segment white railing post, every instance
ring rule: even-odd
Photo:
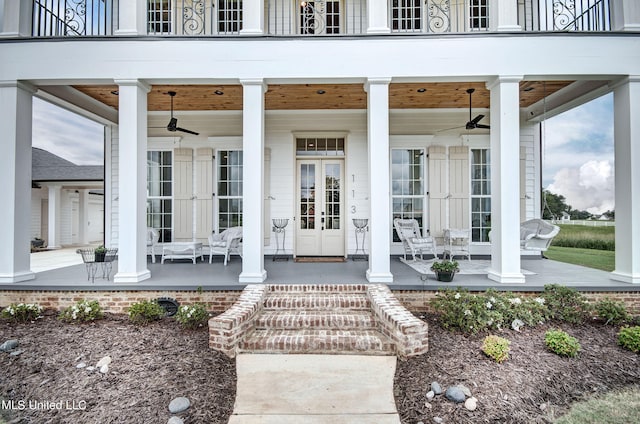
[[[640,2],[637,0],[610,0],[611,9],[611,29],[614,31],[640,31]]]
[[[124,36],[143,35],[147,35],[147,0],[119,0],[116,4],[118,19],[118,28],[114,31],[114,35]]]
[[[387,0],[367,0],[368,20],[366,34],[379,34],[390,33],[388,14],[388,4]]]
[[[32,1],[5,0],[3,6],[1,1],[0,6],[3,7],[0,24],[0,38],[7,37],[28,37],[32,35]]]
[[[264,34],[264,22],[265,0],[243,0],[242,5],[243,26],[240,32],[241,35],[260,35]]]
[[[489,0],[489,25],[491,31],[521,31],[522,29],[520,25],[518,25],[518,2],[515,0]]]

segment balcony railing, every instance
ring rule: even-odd
[[[265,12],[265,35],[276,36],[313,36],[324,35],[333,36],[367,34],[367,0],[264,0]],[[204,36],[239,35],[243,27],[243,0],[146,0],[147,35]],[[416,34],[465,33],[491,30],[488,0],[388,0],[388,23],[391,33]],[[36,37],[67,36],[111,36],[117,27],[118,7],[120,0],[33,0],[32,34]],[[511,0],[518,4],[518,23],[524,31],[611,31],[611,17],[609,0]]]

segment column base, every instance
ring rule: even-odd
[[[238,33],[241,35],[253,36],[260,35],[264,35],[264,31],[263,31],[259,29],[243,29]]]
[[[366,277],[369,283],[393,283],[393,274],[389,272],[377,273],[370,271],[372,270],[367,270],[366,273]]]
[[[132,273],[118,272],[114,277],[114,283],[136,283],[150,278],[151,274],[149,270],[145,270],[137,273]]]
[[[640,275],[636,275],[628,273],[618,271],[615,271],[611,272],[610,277],[612,280],[619,281],[632,284],[640,284]]]
[[[386,27],[382,27],[376,28],[370,27],[372,28],[368,28],[366,32],[368,34],[387,34],[391,33],[391,32],[390,28]]]
[[[522,27],[518,25],[502,25],[504,26],[499,26],[497,27],[497,31],[502,32],[517,32],[522,31]]]
[[[500,273],[493,270],[489,270],[487,277],[492,280],[500,283],[509,284],[521,284],[525,283],[525,276],[521,273]]]
[[[33,280],[36,276],[34,272],[29,270],[29,271],[18,272],[13,274],[0,274],[0,284],[9,283],[15,283],[23,281]]]
[[[239,276],[239,283],[261,283],[265,281],[267,276],[267,274],[266,270],[262,270],[262,272],[256,273],[242,272]]]

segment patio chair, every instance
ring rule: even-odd
[[[146,239],[147,251],[147,255],[151,255],[152,263],[156,263],[155,252],[155,247],[158,243],[159,237],[159,232],[155,229],[151,227],[147,227],[147,235]]]
[[[403,244],[404,250],[404,259],[406,260],[407,252],[411,254],[415,262],[416,258],[416,254],[419,254],[421,259],[423,259],[423,253],[430,253],[437,259],[436,248],[436,243],[434,238],[430,236],[424,237],[421,234],[417,219],[408,219],[394,218],[394,226],[399,237]]]
[[[231,253],[234,253],[238,255],[242,258],[242,248],[241,244],[242,236],[242,227],[232,227],[223,231],[219,234],[212,234],[208,237],[209,245],[209,263],[212,264],[212,256],[215,254],[219,254],[224,255],[224,265],[226,266]]]
[[[541,219],[532,219],[521,223],[520,231],[520,240],[521,248],[525,250],[533,250],[543,252],[547,250],[553,239],[559,232],[560,228]]]

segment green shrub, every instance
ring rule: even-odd
[[[492,335],[488,335],[484,340],[482,346],[482,351],[489,357],[495,360],[496,362],[501,363],[508,358],[509,351],[510,341],[504,338],[498,336]]]
[[[572,323],[581,323],[587,316],[590,308],[584,296],[574,289],[556,284],[544,285],[544,290],[541,296],[545,301],[547,309],[548,318],[565,321]]]
[[[628,321],[630,317],[623,302],[611,300],[611,299],[606,298],[596,303],[595,308],[599,317],[606,321],[605,324],[611,324],[616,325]]]
[[[580,345],[576,339],[565,332],[561,330],[548,330],[545,334],[545,344],[550,351],[561,356],[570,357],[575,357],[580,349]]]
[[[131,321],[137,324],[147,324],[155,320],[161,319],[165,314],[165,310],[155,300],[153,301],[144,300],[143,301],[132,304],[128,311],[128,314]]]
[[[640,353],[640,326],[636,326],[632,327],[624,327],[619,331],[618,336],[618,344],[625,348],[630,350],[636,353]]]
[[[192,305],[184,305],[178,308],[176,315],[176,319],[183,327],[190,328],[194,329],[202,326],[206,323],[209,318],[209,314],[206,309],[204,305],[199,303]]]
[[[67,321],[93,321],[102,318],[102,309],[98,301],[95,300],[91,301],[83,300],[76,303],[76,304],[68,307],[63,310],[58,317],[60,320]]]
[[[1,316],[6,319],[21,322],[33,321],[41,317],[41,315],[43,308],[36,304],[29,304],[21,303],[17,304],[13,303],[11,305],[2,310]]]
[[[494,304],[496,310],[500,312],[503,318],[503,326],[511,326],[514,321],[518,320],[529,326],[535,326],[544,322],[547,311],[544,299],[540,297],[532,298],[522,297],[510,292],[503,293],[499,293],[490,288],[486,293],[487,299]]]
[[[449,329],[458,329],[464,332],[475,333],[491,328],[499,328],[502,323],[502,315],[491,304],[490,306],[483,296],[479,296],[468,293],[465,289],[459,289],[457,290],[445,290],[437,293],[436,297],[430,302],[435,310],[440,313],[440,317],[443,327]]]

